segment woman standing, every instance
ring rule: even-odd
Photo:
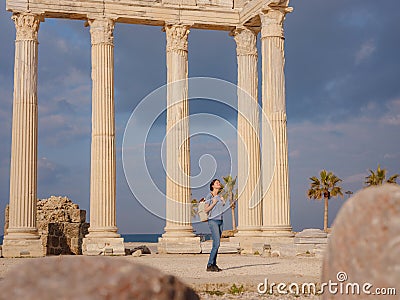
[[[218,195],[218,194],[221,189],[221,184],[218,179],[214,179],[210,184],[210,193],[207,195],[205,203],[205,212],[208,213],[208,223],[211,233],[213,242],[206,270],[209,271],[214,272],[223,271],[217,266],[216,262],[218,251],[220,244],[220,239],[222,234],[223,226],[223,214],[225,203],[224,198]]]

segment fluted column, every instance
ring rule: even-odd
[[[91,159],[90,198],[90,226],[84,249],[89,254],[95,254],[95,244],[100,245],[101,255],[105,250],[103,245],[109,246],[114,252],[109,254],[123,254],[115,252],[122,252],[121,247],[121,240],[120,236],[117,232],[116,219],[116,170],[115,135],[114,96],[114,46],[113,39],[114,21],[110,19],[96,19],[94,20],[89,20],[92,50],[92,126]]]
[[[167,40],[166,49],[167,75],[167,113],[166,136],[166,202],[166,225],[163,237],[185,236],[190,237],[194,236],[191,220],[190,166],[189,139],[189,130],[188,89],[187,76],[188,78],[188,52],[187,47],[189,30],[189,26],[183,25],[166,25],[164,28]]]
[[[257,40],[257,32],[247,28],[243,27],[235,29],[233,33],[237,48],[238,80],[238,121],[237,125],[238,143],[238,226],[238,233],[234,236],[259,236],[261,224],[261,209],[262,205],[261,192],[261,176],[259,126],[258,93],[258,74],[257,63],[258,57],[256,44]]]
[[[272,175],[272,182],[264,182],[263,199],[263,224],[262,229],[264,235],[281,236],[291,235],[290,212],[289,178],[288,173],[288,152],[285,95],[285,82],[284,67],[285,63],[284,48],[284,37],[283,24],[286,13],[293,10],[290,8],[273,7],[263,11],[260,16],[261,20],[262,64],[262,102],[263,110],[270,124],[264,119],[262,125],[262,166],[264,181]],[[268,140],[267,136],[271,129],[275,145]]]
[[[16,31],[14,77],[14,89],[11,154],[10,183],[9,226],[3,244],[3,256],[8,257],[17,257],[25,255],[32,256],[40,256],[44,254],[39,237],[36,221],[37,183],[37,157],[38,135],[38,110],[37,87],[38,59],[38,33],[40,22],[40,16],[25,14],[15,14],[11,17],[15,23]]]
[[[97,236],[102,237],[118,237],[116,223],[116,183],[115,140],[114,103],[114,51],[113,36],[114,22],[109,19],[98,19],[89,22],[90,27],[92,50],[92,133],[91,156],[90,204],[90,220],[89,237]]]

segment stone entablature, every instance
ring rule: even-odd
[[[121,23],[141,24],[163,26],[166,24],[187,24],[194,28],[222,30],[230,31],[241,25],[256,26],[260,26],[259,14],[267,7],[286,7],[288,4],[288,0],[209,0],[151,0],[147,1],[143,0],[138,0],[134,1],[128,0],[92,0],[88,1],[80,0],[62,0],[58,1],[44,0],[6,0],[7,10],[16,13],[24,13],[28,12],[35,15],[40,15],[46,18],[58,18],[79,19],[83,20],[100,18],[108,18]]]
[[[36,220],[39,233],[43,247],[44,255],[55,255],[82,254],[82,242],[84,237],[88,232],[89,225],[86,221],[86,211],[79,209],[79,205],[74,203],[66,197],[52,196],[47,199],[38,199],[37,204],[37,213]],[[9,207],[7,204],[5,216],[5,235],[6,235],[9,222],[8,217],[9,213],[8,212]]]

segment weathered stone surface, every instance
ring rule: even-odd
[[[271,253],[271,257],[280,257],[281,255],[279,250],[273,250]]]
[[[84,210],[80,210],[79,206],[66,197],[52,196],[47,199],[41,199],[37,201],[37,224],[38,230],[43,246],[44,255],[77,254],[82,254],[82,240],[88,232],[89,223],[85,223],[86,213]],[[6,218],[5,223],[5,234],[8,227],[8,207],[7,205],[5,214]]]
[[[0,299],[84,299],[88,300],[95,299],[122,299],[165,300],[169,299],[182,300],[200,299],[195,292],[173,276],[164,274],[158,270],[142,265],[129,262],[125,259],[98,257],[69,257],[63,256],[30,261],[12,270],[0,284]]]
[[[319,229],[313,228],[307,228],[309,229],[304,229],[304,230],[300,232],[295,235],[295,238],[327,238],[327,233]]]
[[[82,245],[82,253],[85,255],[94,256],[101,255],[112,256],[121,255],[125,255],[125,251],[124,242],[123,238],[84,238]]]
[[[300,232],[295,235],[294,242],[296,249],[296,255],[307,254],[309,253],[316,254],[316,256],[321,256],[324,252],[326,245],[328,242],[327,233],[319,229],[314,229],[305,229],[301,232]]]
[[[374,285],[369,291],[374,292],[376,288],[395,288],[400,292],[400,262],[399,258],[400,250],[400,186],[388,185],[364,189],[356,194],[344,204],[334,223],[332,234],[328,243],[327,253],[324,257],[322,283],[331,280],[335,282],[340,282],[337,277],[339,272],[345,272],[347,277],[343,284],[350,283],[358,283],[361,287],[365,283],[370,283]],[[324,299],[339,298],[344,300],[354,296],[358,299],[371,298],[364,294],[357,296],[324,293]]]
[[[132,254],[133,257],[140,257],[142,254],[142,250],[139,249],[139,250],[134,251]]]
[[[42,241],[46,250],[46,254],[57,255],[64,254],[82,254],[82,240],[88,232],[89,224],[85,223],[86,213],[84,210],[80,210],[79,206],[66,197],[52,196],[50,198],[38,200],[37,205],[37,222]]]
[[[198,237],[192,237],[170,238],[165,238],[161,237],[158,241],[158,253],[185,254],[196,254],[201,253],[200,238]]]
[[[42,243],[40,239],[30,240],[19,240],[17,239],[13,240],[7,239],[3,239],[3,248],[2,255],[7,258],[18,257],[43,257],[43,250]]]
[[[136,251],[139,250],[143,251],[142,252],[142,254],[151,254],[151,250],[145,245],[142,245],[138,246],[130,250],[131,254]]]
[[[239,253],[240,251],[240,247],[239,243],[233,242],[226,242],[222,241],[220,242],[220,246],[218,252],[218,253],[222,254],[223,253]],[[201,253],[210,253],[212,248],[212,241],[204,241],[206,242],[201,242]]]

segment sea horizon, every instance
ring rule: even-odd
[[[124,239],[124,242],[128,243],[131,242],[139,242],[156,243],[158,242],[158,238],[162,236],[162,233],[121,233],[121,237],[125,238]],[[200,236],[202,241],[211,239],[211,234],[209,233],[196,233],[196,236]],[[0,238],[0,244],[4,243],[3,242],[3,235],[1,235]]]

